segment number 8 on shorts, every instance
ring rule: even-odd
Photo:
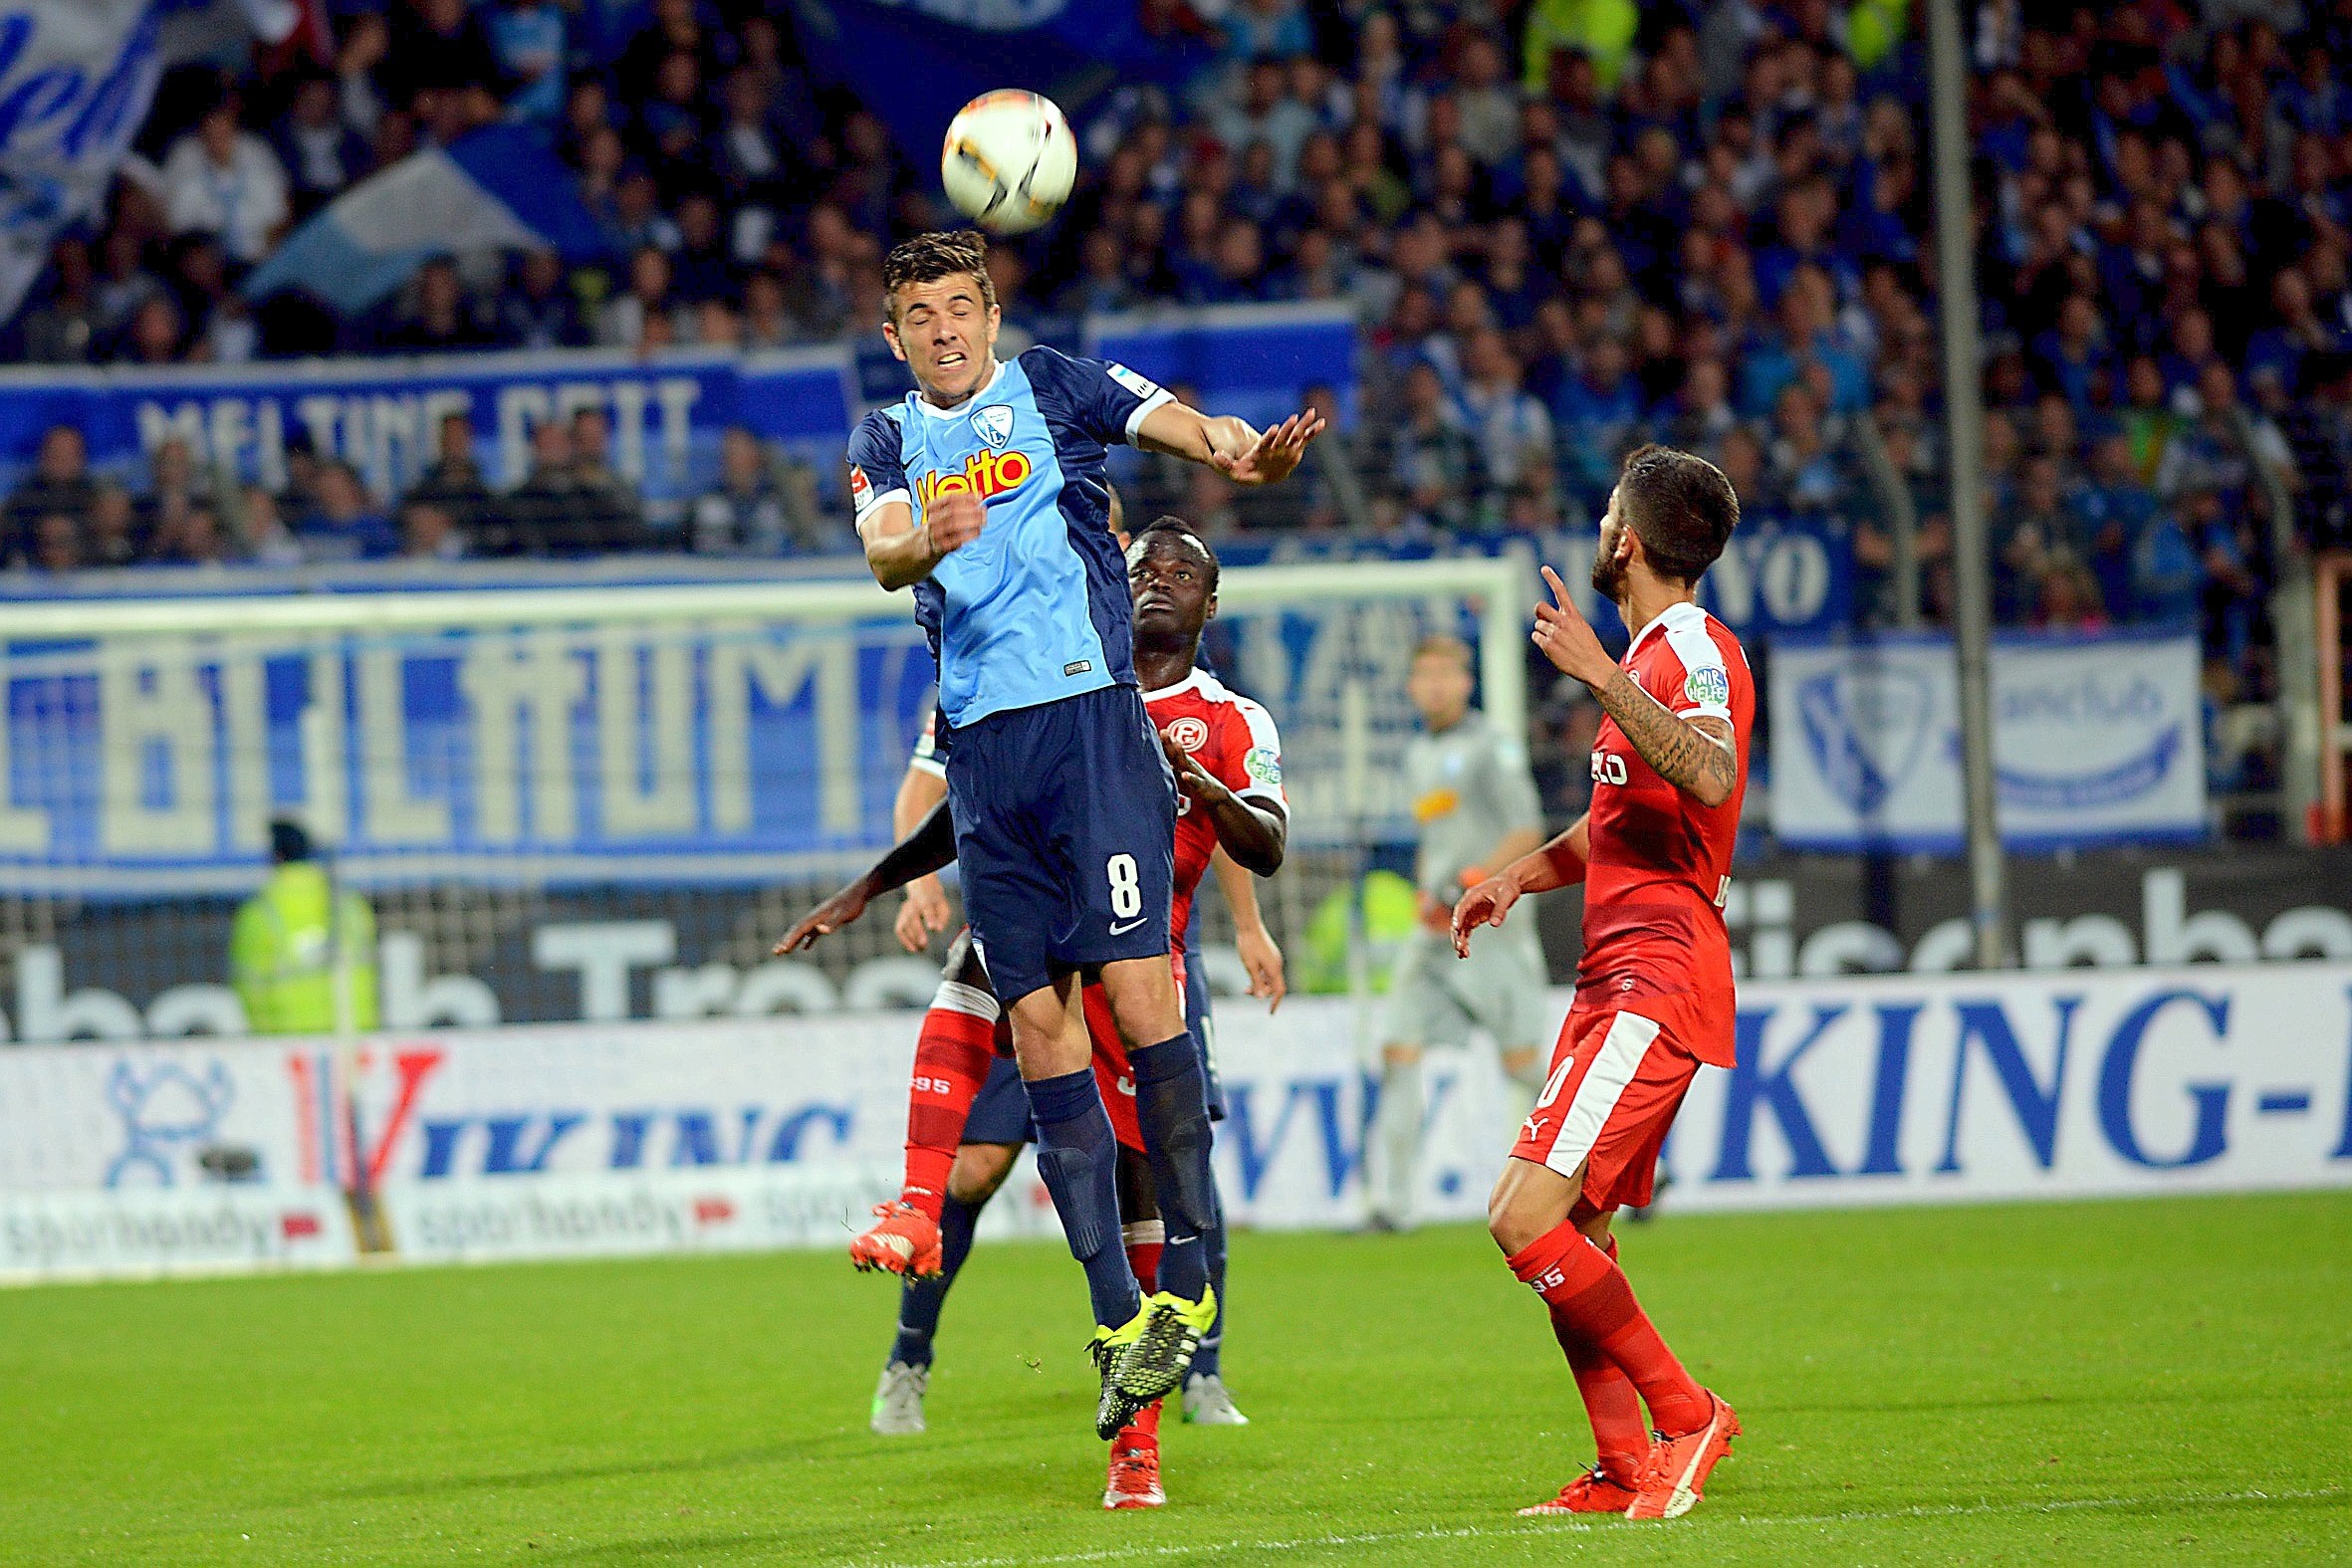
[[[1137,916],[1143,907],[1138,867],[1133,855],[1122,852],[1109,857],[1105,863],[1112,911],[1117,918],[1125,919]]]

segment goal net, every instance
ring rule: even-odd
[[[935,983],[934,961],[902,952],[876,917],[807,959],[773,960],[769,945],[811,902],[890,840],[890,804],[933,696],[933,667],[904,601],[859,581],[63,601],[10,608],[0,760],[0,1021],[16,1041],[240,1033],[254,1023],[231,978],[233,924],[268,872],[273,820],[297,821],[357,913],[336,925],[338,973],[367,972],[383,1027],[814,1012],[921,1004]],[[1524,730],[1529,563],[1498,559],[1229,568],[1205,656],[1224,679],[1271,708],[1284,732],[1294,857],[1261,895],[1277,938],[1297,939],[1329,892],[1354,876],[1362,843],[1411,836],[1397,761],[1413,722],[1403,683],[1415,642],[1442,629],[1478,648],[1484,705],[1507,727]],[[1210,899],[1208,946],[1226,939],[1222,900]]]

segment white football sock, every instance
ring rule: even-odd
[[[1412,1223],[1418,1184],[1418,1169],[1424,1111],[1421,1061],[1415,1060],[1408,1064],[1384,1063],[1379,1106],[1374,1131],[1376,1169],[1370,1195],[1374,1214],[1403,1227]]]

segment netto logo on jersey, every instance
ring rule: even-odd
[[[938,496],[957,493],[972,493],[985,501],[1021,487],[1032,475],[1035,467],[1027,454],[1017,448],[1002,452],[980,451],[968,458],[961,472],[935,470],[918,481],[917,493],[925,509]]]

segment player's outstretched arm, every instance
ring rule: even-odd
[[[1485,879],[1485,873],[1478,868],[1486,866],[1507,867],[1544,844],[1539,827],[1514,828],[1503,835],[1477,865],[1464,871],[1465,887]]]
[[[792,929],[771,951],[780,956],[812,947],[819,938],[836,932],[859,919],[872,899],[944,867],[955,858],[954,828],[947,801],[943,798],[915,829],[858,878],[829,897]]]
[[[1589,857],[1589,816],[1587,812],[1560,834],[1508,864],[1502,871],[1467,890],[1455,907],[1452,924],[1453,943],[1458,956],[1466,958],[1472,933],[1482,925],[1501,926],[1509,912],[1523,895],[1552,890],[1584,881]]]
[[[927,949],[931,937],[947,929],[952,917],[949,901],[936,873],[916,877],[907,884],[906,896],[894,925],[894,933],[906,952],[920,954]],[[925,767],[909,764],[893,802],[892,823],[894,832],[902,837],[913,831],[946,795],[945,780]]]
[[[933,498],[918,525],[910,504],[898,500],[875,507],[859,525],[859,534],[869,567],[882,587],[894,591],[923,580],[950,554],[977,539],[985,522],[985,502],[968,492],[948,492]]]
[[[1147,450],[1165,453],[1214,467],[1238,484],[1269,485],[1289,477],[1302,460],[1307,444],[1326,427],[1326,421],[1311,407],[1261,433],[1236,416],[1209,416],[1172,400],[1152,410],[1134,432],[1134,444]]]
[[[1250,978],[1249,995],[1268,999],[1270,1015],[1288,993],[1285,957],[1265,926],[1253,875],[1230,857],[1221,846],[1212,854],[1212,869],[1227,899],[1235,924],[1236,948]]]
[[[1281,808],[1266,802],[1244,799],[1165,733],[1160,736],[1180,787],[1198,808],[1207,810],[1216,831],[1218,846],[1236,862],[1259,876],[1271,876],[1281,867],[1287,850],[1287,819]]]
[[[1724,804],[1739,786],[1739,764],[1733,730],[1726,721],[1712,716],[1685,718],[1676,715],[1641,688],[1607,652],[1574,605],[1561,579],[1547,566],[1541,569],[1556,602],[1535,606],[1537,625],[1530,636],[1554,666],[1589,688],[1643,760],[1670,783],[1710,807]]]

